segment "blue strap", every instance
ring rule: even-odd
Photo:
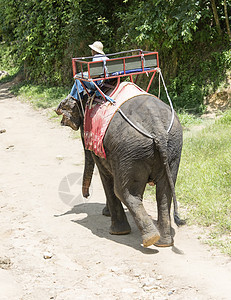
[[[110,97],[104,94],[105,97],[107,101],[108,101],[113,104],[114,103],[116,103],[116,101]]]
[[[125,74],[135,73],[139,72],[146,71],[150,70],[150,68],[144,68],[144,71],[142,68],[139,68],[135,69],[127,70],[126,69]],[[124,71],[120,71],[116,72],[113,72],[111,75],[113,76],[124,75]]]

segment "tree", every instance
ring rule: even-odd
[[[224,10],[226,23],[227,31],[230,41],[231,39],[231,33],[230,29],[229,20],[227,8],[227,5],[226,0],[224,0]]]
[[[60,84],[71,80],[71,57],[86,56],[88,44],[100,39],[104,44],[106,53],[137,48],[141,48],[145,50],[157,50],[160,54],[162,68],[166,73],[167,78],[176,77],[181,69],[188,61],[197,60],[199,56],[208,55],[216,48],[220,50],[227,48],[227,36],[225,32],[230,36],[229,18],[228,13],[230,6],[230,0],[219,1],[215,0],[116,0],[111,2],[107,0],[29,0],[25,1],[15,0],[0,0],[0,37],[4,42],[9,44],[18,59],[27,78],[39,82]]]
[[[218,30],[219,35],[222,35],[222,33],[221,29],[218,15],[217,11],[216,4],[215,0],[211,0],[211,4],[213,12],[216,25],[216,26]]]

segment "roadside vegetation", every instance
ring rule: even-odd
[[[99,39],[103,42],[105,53],[111,53],[133,49],[140,49],[159,52],[160,66],[167,85],[177,109],[182,108],[194,113],[204,113],[204,98],[215,91],[227,77],[227,71],[231,68],[230,31],[230,14],[231,4],[230,0],[217,1],[213,0],[200,1],[196,0],[181,1],[177,0],[170,1],[150,0],[116,0],[112,2],[105,0],[98,1],[94,0],[83,1],[75,0],[67,0],[63,1],[51,0],[4,1],[0,0],[0,68],[10,72],[10,76],[13,76],[12,71],[19,72],[26,82],[50,87],[55,86],[72,86],[72,71],[71,58],[85,56],[90,54],[88,45]],[[166,100],[163,92],[163,100]]]
[[[176,189],[179,202],[186,208],[186,217],[189,223],[199,224],[208,228],[209,236],[206,241],[210,244],[217,245],[226,253],[231,254],[231,154],[231,110],[228,110],[219,118],[215,122],[196,132],[190,131],[185,133],[182,157]]]
[[[41,85],[36,85],[31,83],[27,83],[23,82],[22,84],[18,84],[14,85],[11,89],[13,93],[26,101],[30,102],[35,109],[47,109],[56,107],[60,101],[66,97],[69,91],[68,87],[66,88],[62,86],[60,87],[49,87]]]

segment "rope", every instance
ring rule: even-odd
[[[168,93],[167,88],[165,84],[163,76],[160,68],[156,68],[156,71],[159,72],[159,76],[161,77],[162,82],[164,86],[165,91],[170,105],[172,114],[171,119],[171,121],[169,127],[167,131],[168,134],[169,132],[170,131],[173,124],[174,118],[174,109],[172,103],[172,102]],[[160,85],[160,81],[159,79],[159,83]]]
[[[159,88],[158,97],[160,100],[160,72],[159,74],[159,81],[158,79],[159,83]]]
[[[75,79],[75,83],[78,95],[81,106],[82,111],[83,115],[84,118],[85,112],[83,106],[82,99],[80,95],[79,90]]]
[[[88,98],[89,108],[90,110],[92,107],[92,105],[94,100],[96,96],[95,92],[91,97]]]
[[[139,132],[147,137],[153,139],[154,141],[154,137],[150,135],[151,134],[145,132],[134,124],[122,111],[119,107],[118,110],[119,112],[126,121]]]
[[[170,106],[172,115],[171,116],[171,121],[169,126],[167,130],[167,133],[169,133],[172,127],[174,119],[174,109],[172,103],[172,102],[168,93],[167,88],[165,84],[163,76],[160,68],[156,68],[156,70],[159,74],[159,93],[158,98],[160,98],[160,77],[164,86],[165,90]],[[118,110],[120,113],[129,124],[131,125],[138,131],[147,137],[154,139],[150,134],[145,132],[134,124],[122,111],[123,110],[119,109]]]

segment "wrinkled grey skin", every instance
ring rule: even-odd
[[[121,108],[124,114],[142,130],[149,133],[154,139],[146,137],[135,129],[123,118],[119,112],[116,112],[106,132],[103,143],[107,158],[105,159],[98,157],[92,152],[85,150],[85,167],[83,179],[83,193],[85,196],[89,195],[89,188],[94,167],[94,162],[97,165],[106,195],[107,203],[104,213],[106,214],[108,208],[111,218],[110,234],[128,234],[131,230],[121,202],[128,208],[141,232],[144,247],[149,246],[153,244],[164,247],[173,245],[173,238],[171,234],[171,229],[170,210],[172,198],[174,202],[174,218],[177,225],[181,225],[185,222],[179,219],[175,195],[175,185],[180,161],[182,145],[182,128],[176,115],[174,119],[173,125],[169,133],[167,132],[171,119],[171,111],[168,105],[167,105],[157,98],[149,95],[141,95],[133,98],[124,103]],[[63,114],[62,125],[70,126],[74,130],[78,130],[80,127],[83,144],[84,146],[83,133],[83,116],[80,103],[72,99],[66,99],[61,102],[56,110],[57,114]],[[142,203],[144,190],[147,183],[151,183],[156,185],[156,195],[158,210],[158,229],[154,224],[152,220],[145,210]],[[83,102],[84,107],[86,103],[86,98]]]

